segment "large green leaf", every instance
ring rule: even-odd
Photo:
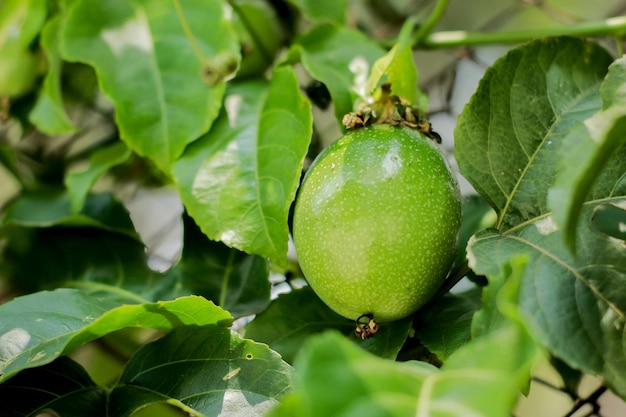
[[[581,121],[593,115],[602,105],[599,87],[612,60],[610,55],[597,44],[569,38],[555,38],[535,41],[513,50],[499,60],[487,71],[476,92],[462,113],[455,131],[455,153],[461,172],[496,211],[499,217],[497,227],[505,229],[548,212],[546,195],[557,173],[556,157],[562,147],[571,146],[562,140],[567,133]]]
[[[354,110],[353,106],[355,101],[358,97],[367,95],[366,86],[369,70],[377,59],[383,55],[385,51],[377,44],[360,32],[343,27],[319,26],[295,40],[294,50],[299,52],[303,64],[312,77],[326,85],[332,98],[335,109],[335,114],[339,124],[344,115]]]
[[[73,289],[62,289],[40,292],[16,298],[0,307],[0,382],[25,369],[40,366],[52,361],[64,353],[71,351],[84,344],[114,331],[127,327],[142,327],[165,330],[170,330],[178,326],[215,324],[223,326],[233,323],[230,314],[203,298],[195,296],[183,297],[170,301],[148,303],[132,293],[109,287],[103,287],[89,292]]]
[[[143,347],[132,357],[118,383],[111,394],[109,408],[111,415],[122,417],[130,416],[136,410],[152,403],[166,400],[193,416],[213,416],[244,417],[263,416],[291,387],[291,367],[266,346],[240,337],[226,328],[215,325],[202,326],[189,326],[178,328],[159,340]]]
[[[184,241],[181,261],[169,271],[168,275],[175,274],[179,284],[182,288],[190,293],[201,295],[228,311],[235,317],[239,317],[258,313],[266,308],[270,301],[269,265],[265,259],[257,255],[250,255],[229,247],[220,242],[211,241],[201,232],[193,220],[185,214],[183,218],[184,224]]]
[[[151,159],[165,172],[169,172],[170,166],[180,155],[188,144],[195,140],[210,127],[219,111],[224,90],[224,79],[235,72],[239,58],[238,46],[234,32],[223,14],[223,3],[218,0],[190,0],[183,2],[164,0],[114,0],[103,2],[96,0],[78,0],[69,7],[62,28],[62,55],[66,60],[85,62],[96,69],[102,91],[113,101],[121,137],[137,153]]]
[[[318,298],[310,287],[306,286],[298,290],[294,290],[287,294],[279,295],[277,299],[273,301],[267,309],[255,317],[246,327],[246,337],[269,344],[271,348],[280,353],[287,362],[292,363],[303,344],[309,337],[329,329],[335,329],[357,341],[363,348],[379,356],[391,359],[395,359],[407,337],[411,322],[410,318],[390,323],[381,324],[379,333],[368,339],[362,340],[355,337],[355,322],[344,318],[340,316],[330,309]]]
[[[275,70],[270,86],[257,81],[233,85],[225,99],[225,108],[209,133],[188,148],[176,164],[173,171],[183,201],[189,213],[209,238],[221,241],[232,247],[269,258],[279,264],[285,264],[288,238],[287,216],[300,180],[302,165],[311,136],[311,106],[300,93],[296,76],[291,68],[282,67]]]
[[[3,406],[3,417],[34,417],[42,415],[43,410],[52,411],[63,417],[106,417],[106,391],[93,382],[82,367],[64,355],[49,364],[36,368],[26,370],[0,385],[0,402]]]
[[[77,213],[82,209],[86,198],[93,185],[98,178],[111,167],[118,165],[124,162],[131,156],[131,152],[123,142],[117,142],[112,145],[97,149],[90,155],[88,165],[80,170],[72,171],[66,174],[64,180],[71,203],[72,212]]]
[[[58,38],[60,26],[60,18],[57,15],[46,23],[41,35],[41,45],[45,53],[48,64],[48,71],[46,75],[35,106],[29,115],[29,120],[36,125],[38,129],[50,135],[54,135],[62,133],[72,132],[76,130],[69,118],[66,112],[61,91],[61,75],[62,61],[58,49]]]
[[[463,112],[456,132],[457,156],[463,173],[499,213],[497,229],[480,233],[470,241],[470,266],[478,274],[496,274],[511,257],[519,253],[528,255],[528,265],[521,284],[521,307],[541,341],[551,352],[573,368],[602,376],[611,387],[622,396],[626,395],[626,380],[618,370],[626,363],[626,348],[622,329],[626,316],[626,299],[621,295],[626,269],[623,243],[589,228],[595,208],[608,204],[623,205],[626,188],[626,150],[622,144],[626,126],[619,102],[602,111],[603,103],[612,100],[606,89],[601,93],[600,87],[610,62],[610,56],[595,44],[567,38],[558,38],[532,42],[512,51],[489,70],[480,84],[477,92]],[[576,257],[567,249],[564,236],[575,229]],[[551,192],[551,206],[555,211],[554,218],[547,208],[547,196],[556,177],[556,185]],[[557,220],[571,216],[565,229],[560,229]],[[489,328],[493,323],[484,319],[482,326]]]
[[[508,259],[517,254],[525,254],[529,261],[522,280],[520,304],[525,316],[541,342],[556,356],[562,359],[573,368],[604,377],[607,383],[622,396],[626,396],[626,380],[622,371],[626,365],[626,336],[624,332],[626,319],[626,300],[623,289],[626,284],[626,260],[623,243],[591,230],[587,222],[582,222],[577,229],[579,245],[576,258],[564,246],[562,234],[551,216],[544,216],[532,220],[503,234],[487,231],[478,234],[470,244],[470,266],[479,273],[490,274],[497,273]],[[609,202],[625,202],[626,198],[622,197],[586,203],[582,212],[583,218],[589,218],[597,205]]]
[[[492,283],[502,290],[494,291],[488,302],[498,304],[499,314],[508,317],[505,325],[465,345],[453,353],[441,370],[422,362],[398,362],[381,359],[364,351],[335,332],[329,332],[311,339],[305,346],[295,362],[296,376],[294,383],[297,392],[285,400],[270,416],[366,416],[377,417],[475,416],[504,417],[510,415],[521,388],[528,382],[531,368],[537,357],[536,346],[520,320],[517,306],[519,278],[523,271],[522,262],[514,262],[506,273],[493,278]]]
[[[582,204],[591,192],[594,184],[603,171],[612,169],[626,173],[626,99],[622,98],[626,85],[626,57],[611,64],[606,78],[600,88],[605,109],[599,112],[575,126],[563,140],[569,145],[561,151],[559,171],[554,184],[548,193],[548,205],[553,210],[555,221],[564,228],[564,238],[572,251],[575,246],[576,226],[578,222]],[[608,197],[625,193],[626,181],[624,186],[607,190],[604,194]]]

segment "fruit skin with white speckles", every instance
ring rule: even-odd
[[[363,314],[372,313],[377,322],[388,322],[408,316],[430,300],[442,283],[455,257],[461,220],[460,194],[457,182],[441,152],[431,140],[411,128],[386,125],[375,125],[350,132],[324,150],[312,164],[306,175],[299,192],[294,214],[293,235],[300,266],[311,287],[328,306],[344,317],[355,320]]]

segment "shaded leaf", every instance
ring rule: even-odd
[[[78,213],[83,207],[86,198],[92,186],[99,177],[110,168],[124,162],[131,156],[131,152],[123,142],[117,142],[109,146],[100,148],[90,154],[88,166],[78,171],[73,171],[66,174],[64,181],[71,203],[71,208],[73,213]]]
[[[346,15],[347,0],[287,0],[295,6],[310,20],[315,23],[332,23],[340,25],[344,23]]]
[[[228,311],[235,317],[239,317],[258,313],[266,308],[270,301],[269,265],[265,259],[257,255],[248,255],[236,249],[229,248],[222,243],[209,240],[199,229],[192,219],[184,215],[184,244],[181,260],[169,273],[179,274],[178,280],[183,287],[194,294],[201,295]]]
[[[182,409],[192,415],[243,417],[264,415],[291,387],[291,368],[266,346],[240,337],[226,328],[214,325],[200,327],[188,326],[174,330],[161,339],[143,347],[132,357],[111,396],[110,410],[113,416],[130,416],[134,411],[151,403],[171,399],[169,403]]]
[[[76,130],[66,112],[61,91],[61,73],[62,61],[58,49],[58,37],[60,25],[60,17],[56,16],[46,23],[41,35],[41,46],[45,53],[48,65],[48,71],[46,75],[35,106],[29,115],[29,120],[40,130],[50,135],[54,135],[62,133],[73,132]]]
[[[7,249],[6,259],[10,264],[8,276],[16,287],[26,293],[62,286],[89,286],[106,285],[132,292],[148,300],[154,300],[154,295],[158,294],[163,298],[170,298],[165,290],[172,291],[171,283],[161,280],[159,274],[148,267],[145,246],[138,240],[122,235],[81,228],[55,228],[33,230],[29,235],[30,241],[26,248],[23,242],[18,241]]]
[[[0,382],[25,369],[39,366],[49,363],[64,353],[71,351],[84,344],[114,331],[127,327],[144,327],[165,330],[170,330],[178,326],[216,324],[224,326],[232,324],[232,317],[226,312],[205,299],[197,296],[184,297],[171,301],[148,303],[132,293],[109,287],[102,287],[89,292],[73,289],[58,289],[54,291],[46,291],[20,297],[0,306]]]
[[[224,79],[236,71],[239,56],[238,45],[233,30],[223,14],[222,1],[190,0],[180,4],[171,2],[136,0],[132,1],[112,0],[105,3],[95,0],[78,0],[69,7],[62,31],[62,57],[68,60],[87,63],[96,69],[101,89],[113,101],[117,123],[121,137],[129,147],[141,155],[151,159],[165,172],[169,172],[170,166],[181,154],[186,146],[208,130],[219,111],[224,90]]]
[[[428,304],[416,313],[415,326],[415,337],[444,363],[451,354],[471,340],[471,325],[474,314],[481,307],[480,288],[474,288],[468,291],[458,294],[449,293],[432,303]]]
[[[303,161],[311,136],[311,106],[300,93],[296,76],[291,68],[281,67],[275,71],[269,88],[262,82],[252,82],[233,85],[225,99],[225,109],[209,133],[189,147],[174,167],[174,175],[184,203],[190,215],[209,238],[221,241],[234,248],[266,257],[281,265],[286,262],[288,232],[287,221],[288,211],[299,183]]]
[[[28,417],[40,415],[44,410],[53,411],[62,417],[82,417],[88,415],[94,417],[106,417],[106,393],[104,389],[96,385],[81,366],[66,356],[63,356],[48,364],[34,369],[28,369],[0,385],[0,401],[3,405],[3,417]]]
[[[464,267],[467,261],[466,252],[466,247],[470,237],[479,231],[494,226],[497,219],[494,211],[484,199],[477,195],[469,195],[464,198],[462,202],[462,217],[461,228],[459,233],[458,252],[453,264],[452,271],[460,270],[460,268]],[[486,283],[485,278],[476,276],[475,272],[470,270],[466,276],[471,280],[483,286]]]
[[[461,114],[455,133],[455,154],[462,174],[497,212],[499,218],[496,228],[507,229],[528,219],[548,213],[546,195],[557,173],[556,159],[565,144],[563,139],[573,127],[599,110],[602,105],[599,88],[612,58],[606,51],[594,43],[568,38],[553,38],[535,41],[513,50],[494,64],[485,74],[472,98]]]
[[[67,193],[60,191],[46,191],[44,192],[31,192],[23,193],[8,206],[3,221],[4,225],[28,227],[75,226],[92,227],[104,230],[120,232],[137,238],[127,210],[109,193],[103,193],[88,196],[82,210],[77,214],[72,213],[70,200]]]
[[[335,329],[354,340],[363,348],[379,356],[391,359],[395,359],[407,337],[411,322],[411,318],[404,319],[394,322],[380,324],[380,332],[369,339],[363,340],[357,338],[354,333],[355,329],[355,322],[344,318],[327,307],[317,296],[310,287],[306,286],[301,289],[292,291],[287,294],[281,294],[270,305],[267,309],[255,317],[246,327],[246,337],[269,344],[271,348],[280,353],[287,362],[292,363],[303,344],[309,337],[329,329]]]
[[[624,328],[626,317],[626,300],[622,290],[626,284],[626,261],[623,244],[590,230],[588,224],[583,222],[579,225],[577,255],[575,259],[562,242],[562,234],[551,217],[543,216],[502,234],[487,231],[477,234],[470,244],[470,265],[476,272],[490,275],[497,273],[508,259],[517,254],[525,254],[528,258],[528,265],[522,279],[520,294],[520,305],[525,317],[541,342],[556,356],[560,358],[573,368],[604,377],[608,385],[621,395],[626,395],[624,376],[616,370],[625,365],[626,351]],[[588,218],[600,202],[584,204],[582,217]],[[602,204],[611,201],[623,201],[624,197],[601,200]]]
[[[611,204],[603,204],[595,207],[591,220],[591,226],[592,230],[602,233],[612,237],[626,241],[626,208]]]
[[[262,0],[246,0],[228,3],[233,9],[232,23],[240,41],[242,58],[240,66],[237,72],[237,79],[262,75],[274,61],[276,55],[285,40],[286,34],[280,18],[271,4]]]
[[[295,40],[295,49],[299,51],[303,64],[312,77],[326,85],[333,100],[337,121],[340,123],[344,115],[354,110],[353,106],[356,99],[367,94],[366,87],[368,73],[375,60],[382,56],[385,51],[377,44],[360,32],[346,28],[339,28],[327,26],[321,26],[313,29]]]

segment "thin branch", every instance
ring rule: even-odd
[[[593,407],[593,414],[597,414],[600,408],[597,402],[602,395],[607,391],[607,386],[602,385],[593,392],[586,398],[579,398],[574,404],[568,413],[563,416],[566,417],[571,417],[579,410],[584,406],[588,404]]]
[[[525,30],[501,31],[485,33],[481,32],[453,31],[435,32],[421,39],[415,46],[419,48],[450,48],[464,46],[470,46],[494,44],[509,44],[522,43],[533,39],[554,36],[566,36],[583,37],[606,36],[626,33],[626,16],[619,16],[606,19],[601,21],[589,22],[567,26],[529,29]]]

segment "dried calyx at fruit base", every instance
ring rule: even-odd
[[[390,95],[390,84],[384,84],[381,88],[380,98],[372,103],[362,103],[357,111],[346,114],[342,120],[342,124],[348,129],[357,129],[378,124],[388,124],[394,126],[406,126],[417,130],[427,137],[440,144],[442,140],[440,135],[432,130],[432,126],[421,110],[407,102],[407,101],[395,95]],[[379,326],[371,313],[361,315],[356,321],[356,325],[355,334],[362,339],[366,339],[378,333]]]
[[[432,126],[421,110],[411,104],[405,100],[395,95],[390,95],[390,88],[389,84],[385,84],[381,88],[380,98],[373,103],[362,103],[357,111],[346,114],[343,118],[342,123],[347,129],[356,129],[377,124],[387,124],[395,126],[406,126],[417,130],[437,143],[441,143],[441,139],[440,135],[432,130]]]

